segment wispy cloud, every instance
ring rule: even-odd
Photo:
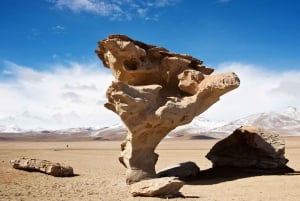
[[[65,27],[60,25],[56,25],[56,26],[51,27],[52,32],[56,34],[62,34],[66,33],[66,28]]]
[[[232,1],[233,0],[217,0],[217,3],[228,3]]]
[[[55,30],[65,30],[65,27],[64,27],[60,25],[55,25],[57,26],[53,26],[52,29]]]
[[[35,40],[41,36],[41,31],[39,29],[35,28],[31,28],[28,32],[27,37],[29,40]]]
[[[52,1],[58,9],[64,9],[66,8],[71,10],[75,12],[87,12],[96,14],[104,16],[110,16],[108,15],[117,16],[123,13],[121,7],[116,4],[104,1],[86,0],[55,0],[53,1]]]
[[[54,59],[58,58],[58,55],[56,54],[52,54],[51,58],[52,57]]]
[[[146,5],[148,5],[150,7],[160,7],[171,6],[176,4],[180,1],[178,0],[157,0],[153,1],[145,1]]]
[[[95,84],[93,83],[87,84],[83,84],[76,82],[72,83],[68,83],[64,86],[66,89],[75,90],[95,90],[97,89]]]
[[[69,92],[65,92],[60,96],[65,100],[69,100],[69,101],[74,103],[78,103],[82,102],[81,100],[81,96],[77,93],[70,91]]]
[[[2,74],[6,75],[10,75],[13,74],[12,71],[8,70],[4,70],[3,69]]]
[[[118,118],[102,106],[106,100],[105,95],[106,89],[113,79],[111,75],[102,67],[97,63],[81,63],[71,62],[64,64],[52,65],[52,70],[48,71],[38,71],[31,67],[22,66],[10,61],[6,61],[3,65],[7,67],[1,76],[8,76],[11,78],[0,80],[0,92],[1,96],[0,103],[0,124],[10,125],[14,124],[24,128],[32,128],[41,127],[55,129],[62,128],[88,126],[93,126],[110,125],[118,122]],[[4,72],[9,71],[9,76]]]
[[[113,20],[123,20],[125,19],[130,20],[136,17],[146,19],[157,19],[157,11],[162,8],[171,6],[175,5],[181,1],[179,0],[158,0],[152,1],[148,0],[144,1],[134,0],[110,0],[112,1],[104,0],[46,0],[53,4],[55,8],[63,10],[64,9],[68,9],[76,13],[84,12],[98,15],[102,16],[107,17]]]
[[[271,111],[283,109],[289,106],[294,106],[300,109],[300,95],[298,86],[300,86],[300,71],[292,71],[276,72],[258,66],[236,62],[220,64],[217,68],[216,74],[217,73],[232,71],[237,73],[241,81],[240,87],[225,95],[220,98],[220,101],[215,104],[210,108],[203,115],[209,118],[228,120],[232,120],[247,116],[251,114]]]

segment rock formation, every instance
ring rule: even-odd
[[[234,131],[231,135],[215,144],[210,151],[206,156],[213,163],[213,167],[231,167],[250,168],[273,169],[281,168],[289,170],[285,164],[289,161],[284,157],[285,149],[285,144],[283,139],[281,139],[279,135],[275,133],[261,128],[246,126],[242,126]]]
[[[164,48],[146,44],[123,35],[111,35],[98,43],[99,49],[95,52],[103,62],[104,66],[110,68],[115,79],[107,90],[108,103],[105,104],[106,107],[119,115],[127,128],[127,136],[125,141],[121,144],[122,153],[119,159],[122,164],[127,168],[126,178],[128,183],[133,183],[148,178],[153,178],[157,177],[155,167],[158,157],[154,151],[159,142],[172,130],[178,126],[191,122],[193,118],[203,112],[218,100],[220,96],[238,87],[239,85],[239,80],[235,73],[228,73],[216,75],[211,75],[213,69],[205,67],[202,61],[185,54],[178,54],[170,52]]]
[[[74,176],[73,169],[73,168],[64,164],[58,163],[54,163],[50,161],[37,159],[32,159],[24,157],[20,157],[10,161],[13,166],[13,168],[18,169],[30,171],[36,171],[41,172],[57,177],[65,177]]]

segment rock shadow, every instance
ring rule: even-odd
[[[40,173],[48,176],[52,176],[56,178],[64,178],[77,177],[81,175],[76,173],[75,173],[71,175],[63,176],[56,176],[46,173],[42,171],[31,169],[16,169],[18,170],[27,172],[32,173]]]
[[[189,178],[185,180],[186,184],[191,185],[211,185],[220,183],[225,182],[251,177],[269,175],[289,175],[291,176],[296,175],[300,175],[300,171],[295,171],[287,166],[283,168],[273,169],[264,169],[246,168],[224,167],[212,168],[205,170],[200,171],[198,175]]]

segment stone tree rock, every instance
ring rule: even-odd
[[[283,169],[290,170],[286,165],[288,161],[284,156],[285,150],[285,144],[283,139],[281,139],[279,135],[271,131],[260,128],[248,126],[242,126],[234,131],[231,135],[215,144],[210,151],[206,156],[213,163],[213,167],[233,167],[250,168],[273,169],[281,168]]]
[[[36,171],[45,173],[53,176],[60,177],[65,177],[74,176],[73,169],[73,168],[67,165],[60,163],[54,163],[50,161],[46,160],[34,159],[27,158],[25,157],[21,157],[10,161],[13,166],[13,168],[18,169],[30,171]]]
[[[104,66],[110,68],[115,79],[107,90],[108,103],[104,106],[119,115],[127,128],[127,136],[125,141],[121,144],[122,153],[119,159],[122,164],[127,168],[127,183],[131,183],[148,178],[153,178],[157,177],[155,167],[158,157],[154,150],[161,140],[172,130],[178,126],[191,122],[193,118],[203,112],[218,100],[220,96],[238,87],[240,82],[236,74],[228,73],[216,75],[210,75],[213,71],[213,69],[205,67],[202,61],[185,54],[178,54],[170,52],[164,48],[146,44],[123,35],[111,35],[107,38],[99,42],[99,49],[95,52],[103,62]]]

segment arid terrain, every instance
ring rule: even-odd
[[[0,141],[0,200],[25,200],[82,200],[101,200],[105,201],[124,200],[159,200],[162,198],[151,198],[131,197],[128,192],[128,188],[125,183],[125,169],[118,161],[120,142],[116,141],[41,142],[4,141]],[[300,175],[298,171],[300,170],[300,137],[285,137],[286,143],[286,157],[291,161],[287,164],[297,172],[286,175],[266,175],[242,174],[235,172],[218,172],[204,171],[202,175],[194,181],[187,182],[185,186],[180,190],[185,198],[172,198],[172,200],[201,200],[205,201],[216,200],[244,200],[246,201],[261,200],[265,201],[270,200],[298,201],[300,197]],[[203,170],[209,169],[212,165],[205,157],[210,148],[215,144],[217,140],[175,140],[169,139],[161,142],[156,152],[159,154],[159,159],[155,169],[159,170],[181,162],[190,161],[194,161]],[[8,161],[21,156],[26,156],[32,158],[46,159],[55,162],[62,162],[72,166],[77,176],[64,178],[55,177],[36,172],[29,172],[13,169]]]

